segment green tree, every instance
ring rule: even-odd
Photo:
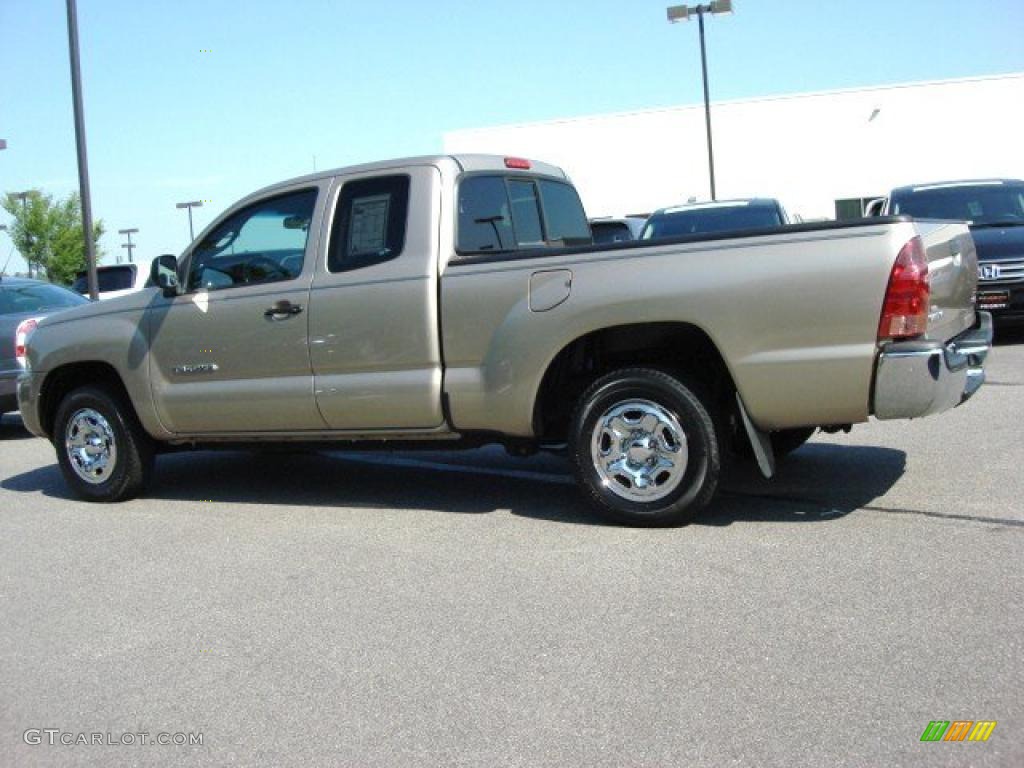
[[[69,285],[86,265],[80,201],[78,193],[72,193],[66,198],[56,200],[39,190],[31,190],[24,202],[10,192],[0,200],[0,205],[14,218],[14,225],[9,227],[9,234],[17,249],[36,272],[41,268],[50,281]],[[102,254],[97,242],[105,230],[101,220],[94,223],[93,232],[97,262]]]

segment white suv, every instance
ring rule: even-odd
[[[136,263],[101,266],[97,266],[98,292],[99,301],[126,295],[146,288],[149,274],[139,269]],[[70,289],[84,296],[88,296],[88,280],[86,271],[80,271]]]

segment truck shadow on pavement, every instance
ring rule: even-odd
[[[5,441],[10,441],[33,438],[34,436],[25,429],[19,415],[13,414],[8,414],[4,415],[0,415],[0,442]]]
[[[509,510],[511,514],[540,520],[579,525],[603,525],[573,482],[566,459],[541,455],[527,460],[508,458],[501,449],[487,448],[475,451],[415,453],[357,453],[305,451],[213,451],[172,453],[158,458],[156,478],[145,497],[129,504],[133,506],[162,500],[222,504],[232,503],[379,510],[417,510],[469,514]],[[885,493],[899,480],[905,469],[905,454],[898,450],[867,446],[843,446],[810,442],[783,462],[774,481],[763,480],[752,465],[737,465],[724,480],[717,500],[695,520],[696,525],[726,526],[736,522],[827,522],[859,509]],[[71,500],[56,463],[5,479],[0,486],[7,490]]]
[[[994,337],[994,344],[997,346],[1007,346],[1024,344],[1024,326],[1016,326],[1014,327],[998,327],[995,332]]]

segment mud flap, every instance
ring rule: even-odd
[[[758,429],[750,419],[739,393],[737,391],[736,396],[738,408],[760,470],[766,479],[771,479],[775,473],[775,458],[770,435]]]

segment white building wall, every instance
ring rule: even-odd
[[[833,217],[836,199],[880,196],[896,185],[949,179],[997,176],[1024,178],[1024,72],[1008,75],[712,103],[717,197],[778,197],[791,212],[808,218]],[[560,165],[573,177],[590,216],[646,212],[691,198],[709,199],[703,104],[684,107],[449,132],[444,137],[444,152],[480,152],[531,157]]]

